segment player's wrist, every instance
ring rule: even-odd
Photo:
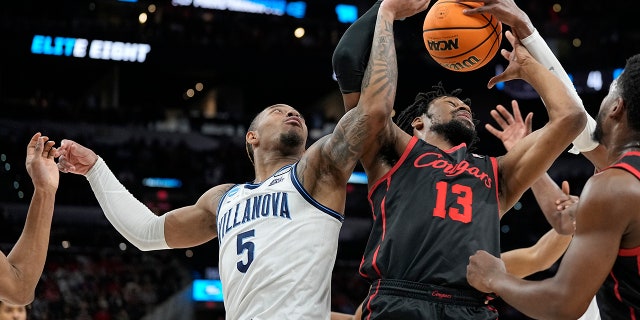
[[[533,34],[536,30],[528,16],[523,12],[522,11],[521,16],[517,21],[519,21],[512,26],[512,27],[514,31],[517,35],[519,39],[523,39],[527,38]]]
[[[93,164],[89,165],[89,169],[83,175],[86,177],[88,177],[95,173],[95,172],[99,170],[99,167],[104,166],[106,166],[106,164],[102,158],[97,155],[95,157],[95,161],[93,161]]]

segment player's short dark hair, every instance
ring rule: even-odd
[[[401,112],[396,119],[396,124],[404,131],[413,136],[413,128],[411,124],[415,118],[427,113],[430,105],[435,99],[442,97],[458,97],[463,90],[459,88],[455,89],[448,93],[440,81],[437,85],[432,86],[432,91],[418,93],[413,103]],[[467,98],[461,99],[465,104],[470,105],[471,103],[470,99]]]
[[[640,54],[637,54],[627,59],[624,70],[618,79],[618,83],[620,94],[627,108],[627,116],[630,127],[636,131],[640,131]]]

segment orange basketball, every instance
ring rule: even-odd
[[[465,15],[462,11],[466,8],[480,7],[482,3],[472,2],[457,2],[449,0],[438,0],[427,13],[423,26],[423,37],[426,48],[430,56],[438,63],[446,69],[458,72],[465,72],[475,70],[487,64],[495,55],[500,48],[502,37],[502,23],[490,14]]]

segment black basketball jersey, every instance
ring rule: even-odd
[[[616,260],[611,271],[597,295],[597,301],[602,319],[640,319],[640,247],[632,248],[620,249]],[[621,157],[616,163],[605,169],[614,168],[624,169],[639,179],[640,179],[640,152],[628,152]]]
[[[378,279],[397,279],[456,288],[470,289],[466,279],[466,269],[469,257],[479,249],[485,250],[497,257],[500,253],[499,238],[499,214],[497,176],[497,161],[494,157],[481,156],[468,152],[466,144],[444,151],[413,136],[398,161],[387,174],[374,184],[369,192],[369,200],[373,210],[373,225],[360,268],[361,275],[371,281]]]

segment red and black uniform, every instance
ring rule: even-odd
[[[363,307],[363,319],[497,319],[497,311],[487,304],[489,297],[471,287],[466,280],[466,269],[470,256],[481,248],[499,258],[500,245],[497,159],[491,157],[481,156],[468,152],[466,144],[444,151],[417,138],[413,137],[398,161],[388,173],[373,185],[369,193],[369,199],[374,215],[373,225],[360,268],[360,274],[371,282],[371,288]]]
[[[602,320],[615,319],[640,319],[640,247],[621,249],[611,271],[597,295],[597,301]],[[605,169],[616,168],[626,170],[640,180],[640,152],[627,152],[616,163]],[[632,207],[628,210],[634,210]]]

